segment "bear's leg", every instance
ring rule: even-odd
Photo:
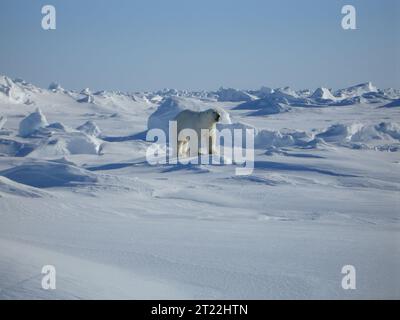
[[[181,157],[183,154],[183,149],[184,141],[178,141],[177,144],[177,155],[176,153],[177,158]]]
[[[184,156],[185,157],[189,157],[190,155],[190,146],[188,141],[184,141],[182,144],[182,153]]]
[[[202,129],[198,140],[198,155],[200,156],[208,153],[209,139],[209,137],[208,130]]]
[[[180,157],[188,157],[189,155],[190,148],[189,147],[189,142],[186,140],[182,140],[184,141],[178,141],[177,154],[177,158]]]
[[[215,145],[216,141],[215,137],[213,133],[211,133],[209,137],[209,154],[215,154],[216,152],[216,147]]]

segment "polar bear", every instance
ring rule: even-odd
[[[203,149],[202,147],[207,147],[209,155],[215,153],[216,135],[216,123],[221,119],[221,114],[216,110],[211,108],[205,111],[198,112],[190,110],[183,110],[174,119],[177,124],[177,157],[188,155],[192,156],[201,154]],[[190,133],[197,134],[193,137]],[[191,130],[184,130],[189,129]]]

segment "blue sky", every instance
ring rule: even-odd
[[[273,87],[289,85],[297,89],[323,86],[338,88],[370,80],[380,87],[400,87],[400,23],[399,0],[281,0],[277,1],[257,0],[140,0],[118,0],[112,1],[90,0],[2,0],[0,7],[0,74],[21,78],[46,88],[51,81],[58,81],[64,88],[77,89],[85,87],[96,89],[119,89],[125,91],[150,90],[163,88],[196,89],[216,89],[220,86],[243,88],[257,88],[263,85]],[[57,30],[46,31],[41,28],[41,7],[46,4],[53,4],[57,11]],[[353,4],[357,11],[357,30],[346,31],[341,28],[341,9],[344,4]]]

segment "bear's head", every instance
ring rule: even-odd
[[[211,108],[211,109],[206,110],[205,113],[210,121],[211,122],[218,122],[220,120],[221,116],[221,114],[216,110]]]

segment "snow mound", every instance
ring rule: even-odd
[[[94,97],[91,95],[84,95],[83,97],[77,100],[77,102],[82,103],[94,103]]]
[[[9,179],[3,176],[0,176],[0,199],[2,196],[2,194],[9,194],[9,195],[25,197],[32,198],[41,198],[45,196],[49,196],[48,194],[39,189],[16,182]]]
[[[249,115],[263,115],[274,114],[288,111],[290,110],[289,106],[298,107],[324,106],[329,100],[320,100],[320,105],[314,100],[303,96],[305,94],[300,95],[289,87],[275,89],[270,94],[266,94],[265,97],[254,101],[246,102],[236,107],[237,111],[241,109],[259,110]]]
[[[101,131],[97,125],[92,121],[87,121],[82,125],[78,127],[77,126],[77,130],[81,131],[87,134],[87,135],[97,137],[101,135]]]
[[[317,88],[311,96],[310,98],[320,100],[336,100],[336,99],[333,95],[330,90],[326,88],[320,87],[321,88]]]
[[[154,92],[148,92],[144,93],[148,100],[153,103],[161,102],[162,99],[170,97],[182,97],[200,99],[212,101],[218,101],[218,95],[214,92],[204,90],[198,91],[181,90],[164,88],[163,90],[158,90]]]
[[[63,124],[64,123],[58,122],[54,122],[56,123],[52,123],[47,126],[46,129],[53,129],[65,132],[71,131],[71,129]]]
[[[0,76],[0,102],[20,104],[32,104],[33,102],[32,100],[35,95],[43,92],[43,90],[21,79],[15,79],[13,80],[8,77],[4,76]]]
[[[236,108],[238,109],[253,109],[259,106],[258,111],[250,115],[261,115],[278,113],[287,111],[287,107],[283,106],[298,107],[313,107],[346,106],[365,103],[385,103],[388,99],[384,92],[379,90],[369,82],[339,90],[334,94],[328,89],[323,87],[317,88],[311,95],[309,90],[295,91],[289,87],[280,88],[276,89],[270,93],[265,93],[264,97],[256,101],[253,106],[251,102],[242,104]]]
[[[15,103],[24,103],[26,100],[26,95],[23,89],[19,86],[12,80],[9,78],[5,76],[1,76],[0,79],[0,98],[5,101]]]
[[[274,95],[283,97],[288,98],[299,98],[299,97],[296,91],[289,87],[282,87],[284,88],[279,88],[275,89],[273,93]]]
[[[39,107],[36,111],[30,114],[21,121],[19,125],[19,135],[23,137],[26,137],[30,135],[39,129],[47,126],[48,124],[46,117],[43,114]]]
[[[116,111],[126,113],[138,115],[145,113],[154,106],[153,104],[146,95],[139,93],[136,94],[126,93],[119,91],[100,91],[93,94],[94,95],[85,96],[81,102],[90,102],[95,104],[109,111],[116,112]]]
[[[264,86],[257,90],[253,91],[249,91],[249,93],[261,99],[266,97],[273,93],[274,91],[274,89]]]
[[[156,94],[150,94],[148,97],[149,101],[152,103],[161,103],[163,99],[164,98],[160,95]]]
[[[63,163],[44,161],[39,161],[37,162],[29,163],[5,170],[0,172],[0,176],[3,176],[16,182],[38,188],[73,186],[85,184],[93,184],[98,180],[96,175],[84,169]]]
[[[303,131],[287,130],[289,131],[278,130],[274,131],[266,130],[262,130],[258,132],[255,138],[255,148],[270,148],[295,147],[303,147],[307,146],[309,142],[313,140],[313,136]]]
[[[258,130],[254,127],[248,124],[241,122],[233,122],[235,123],[231,123],[225,124],[221,123],[217,124],[217,140],[221,146],[231,146],[229,141],[229,145],[227,145],[226,141],[221,137],[224,137],[224,132],[229,129],[230,133],[230,134],[233,140],[233,145],[242,147],[246,147],[245,143],[246,141],[246,129],[254,130],[253,131],[256,136],[257,131]],[[235,138],[235,130],[241,130],[242,132],[241,137],[241,141],[237,141]]]
[[[218,123],[217,125],[217,129],[220,130],[227,129],[232,130],[237,129],[244,130],[248,129],[252,129],[256,130],[254,126],[241,122],[235,122],[231,123]]]
[[[316,135],[317,138],[322,138],[324,141],[329,142],[350,141],[353,136],[360,131],[363,127],[364,126],[360,123],[354,123],[349,125],[343,124],[335,124],[331,126],[324,131]]]
[[[316,135],[316,137],[322,139],[326,142],[331,143],[335,143],[354,148],[368,148],[382,150],[388,149],[389,150],[397,150],[399,146],[400,134],[400,126],[396,123],[386,122],[382,122],[376,125],[370,124],[366,125],[361,123],[356,122],[351,124],[335,124],[331,126],[324,131]]]
[[[87,134],[83,132],[64,132],[53,132],[50,138],[43,141],[40,146],[30,153],[30,156],[40,158],[50,158],[68,155],[85,154],[89,154],[98,155],[101,150],[102,142],[94,136]]]
[[[336,98],[337,97],[344,98],[350,98],[358,96],[362,96],[364,94],[374,92],[378,92],[378,89],[370,82],[360,84],[339,90],[335,93]]]
[[[249,114],[249,116],[259,116],[276,114],[286,112],[290,110],[288,106],[280,102],[272,97],[268,97],[256,100],[248,102],[241,104],[234,109],[239,110],[257,110]]]
[[[68,149],[69,154],[99,154],[101,145],[101,143],[95,138],[86,134],[76,133],[72,133],[60,141],[63,143],[65,140],[66,146],[67,151]]]
[[[38,108],[36,111],[21,121],[19,133],[23,137],[28,137],[34,133],[43,138],[39,145],[30,154],[30,156],[48,158],[49,158],[73,154],[99,154],[101,150],[102,142],[96,137],[100,134],[100,130],[94,122],[88,121],[76,130],[70,128],[59,122],[56,122],[48,125],[45,117]]]
[[[221,87],[216,93],[218,101],[227,102],[225,101],[235,102],[246,101],[250,101],[254,99],[251,95],[244,91],[231,88],[227,88],[227,89]]]
[[[389,135],[393,138],[399,140],[400,140],[400,126],[398,123],[388,122],[382,122],[376,126],[376,129],[380,132],[382,132]]]
[[[309,89],[303,89],[301,90],[300,90],[296,92],[299,97],[302,98],[309,98],[312,94],[311,90]]]
[[[254,115],[261,115],[279,113],[288,109],[281,110],[280,107],[286,106],[297,107],[318,107],[341,106],[345,106],[366,103],[383,103],[388,100],[388,99],[384,92],[379,90],[369,82],[357,85],[347,88],[339,90],[334,94],[329,89],[322,87],[316,89],[312,94],[308,89],[299,91],[295,91],[289,87],[279,88],[269,92],[264,93],[259,102],[255,103],[252,108],[256,108],[259,104],[261,106]],[[266,106],[270,106],[270,111],[269,113],[268,108],[263,108],[262,103]],[[247,108],[246,103],[242,104]],[[243,108],[240,105],[238,109]],[[251,102],[247,105],[251,106]],[[261,110],[267,109],[265,112]]]
[[[26,156],[28,154],[34,150],[35,146],[34,144],[24,143],[19,142],[11,139],[1,139],[0,137],[0,156],[22,157]]]
[[[60,84],[56,82],[51,82],[48,88],[48,90],[49,90],[53,92],[65,92],[65,89],[61,87],[61,85]]]
[[[90,89],[89,88],[85,88],[81,90],[80,94],[85,95],[91,95],[92,93]]]
[[[326,104],[329,106],[348,106],[365,103],[369,103],[370,101],[362,96],[353,96],[355,97],[341,99],[337,99],[336,101]]]
[[[400,107],[400,99],[397,99],[393,101],[383,106],[383,107],[387,108]]]
[[[155,112],[151,114],[148,120],[148,129],[160,129],[167,133],[168,133],[169,121],[171,121],[175,118],[177,114],[186,109],[199,112],[200,111],[204,111],[210,108],[210,105],[206,102],[196,99],[192,98],[176,97],[169,97],[164,100],[156,110]],[[230,118],[228,113],[222,109],[217,109],[221,114],[221,122],[230,122]]]
[[[385,98],[393,100],[397,100],[396,99],[400,100],[400,89],[388,88],[386,89],[381,90]]]

